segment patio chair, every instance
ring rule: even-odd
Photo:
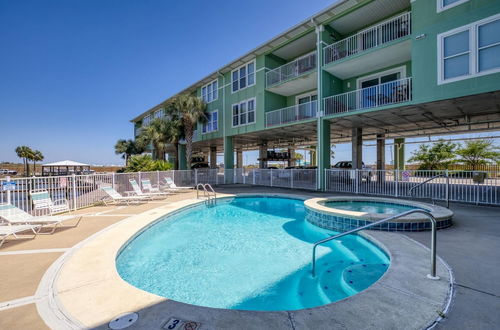
[[[18,234],[23,233],[21,232],[32,231],[34,235],[30,238],[34,238],[37,234],[38,233],[35,229],[39,229],[40,225],[0,225],[0,247],[2,246],[5,241],[9,236],[13,236],[14,238],[19,239]]]
[[[123,196],[116,191],[115,189],[110,186],[101,186],[101,190],[102,190],[112,199],[103,199],[104,204],[107,205],[125,203],[125,204],[130,205],[131,203],[135,203],[146,202],[151,199],[152,198],[150,198],[146,196]]]
[[[170,177],[166,177],[164,178],[166,182],[168,188],[172,190],[185,190],[192,189],[195,187],[189,186],[184,186],[178,187]]]
[[[76,224],[70,226],[66,226],[62,225],[63,222],[77,218],[78,216],[73,215],[65,216],[34,216],[22,210],[11,204],[0,204],[0,218],[1,218],[10,225],[40,225],[44,228],[48,227],[52,227],[51,231],[42,233],[39,232],[39,234],[53,234],[58,227],[77,227],[83,216],[79,216]]]
[[[143,188],[146,192],[153,193],[161,193],[170,194],[167,192],[163,192],[160,188],[162,187],[157,185],[155,186],[152,185],[150,180],[148,179],[142,179],[141,182]],[[164,185],[163,187],[165,187]]]
[[[129,181],[134,191],[132,192],[137,196],[141,196],[153,199],[154,197],[162,199],[165,198],[168,193],[166,192],[143,192],[139,185],[135,179],[130,179]]]
[[[66,212],[71,212],[68,200],[64,198],[53,201],[52,200],[47,190],[31,190],[30,193],[33,205],[35,211],[47,209],[51,215]]]

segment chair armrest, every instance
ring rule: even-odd
[[[63,198],[64,199],[57,199],[53,201],[53,204],[58,206],[62,204],[66,204],[69,205],[69,201],[67,199]]]

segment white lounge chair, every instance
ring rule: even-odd
[[[70,208],[69,203],[67,199],[58,199],[53,202],[47,190],[31,190],[30,194],[35,211],[47,209],[51,215],[64,212],[71,212]]]
[[[153,186],[150,181],[149,179],[142,179],[141,182],[143,189],[145,192],[156,193],[161,193],[170,194],[167,192],[165,192],[161,190],[158,186]]]
[[[146,196],[123,196],[116,191],[115,189],[110,186],[101,186],[101,189],[112,199],[103,199],[103,201],[105,205],[115,204],[126,203],[128,206],[132,203],[148,202],[146,201],[151,199],[150,198]]]
[[[34,216],[18,208],[11,204],[0,204],[0,218],[1,218],[10,225],[41,225],[42,228],[49,227],[53,228],[48,232],[44,232],[43,234],[53,234],[57,227],[77,227],[82,218],[80,215],[76,224],[69,226],[63,226],[62,223],[69,220],[77,218],[78,216],[73,215],[67,216]]]
[[[37,229],[39,229],[40,225],[0,225],[0,247],[2,246],[5,241],[7,237],[12,236],[18,239],[18,234],[23,233],[21,232],[32,231],[34,235],[30,238],[34,238],[37,234],[36,228]]]
[[[166,197],[169,194],[166,192],[143,192],[135,179],[130,179],[129,181],[133,189],[133,193],[137,196],[142,196],[150,198],[154,198],[154,197],[162,199]]]
[[[195,188],[191,186],[180,186],[182,187],[177,186],[173,180],[169,177],[165,177],[164,179],[166,183],[168,188],[172,190],[187,190]]]

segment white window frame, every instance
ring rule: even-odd
[[[445,0],[437,0],[437,13],[444,11],[459,5],[469,1],[470,0],[462,0],[456,1],[456,2],[446,6],[443,6],[443,1]]]
[[[406,66],[401,66],[395,68],[383,71],[366,76],[361,77],[356,79],[356,88],[357,90],[361,89],[361,86],[363,82],[377,78],[380,80],[381,77],[387,75],[396,73],[400,73],[400,78],[398,79],[402,79],[406,78]]]
[[[500,72],[500,68],[496,68],[480,72],[479,71],[479,63],[478,59],[479,45],[478,47],[479,40],[478,35],[479,27],[497,20],[500,19],[500,13],[486,18],[454,29],[437,35],[437,81],[438,85],[454,82],[462,80]],[[444,38],[465,31],[469,31],[469,74],[457,77],[446,79],[444,79]]]
[[[204,126],[208,124],[206,123],[202,123],[202,125],[201,130],[202,134],[207,134],[211,133],[216,132],[219,130],[219,115],[218,110],[212,110],[214,111],[209,111],[210,117],[211,129],[210,131],[206,130],[207,131],[203,132]],[[213,119],[213,113],[217,113],[217,129],[214,130],[213,127],[214,122]]]
[[[256,98],[254,97],[235,103],[234,102],[231,106],[231,122],[232,128],[242,127],[247,125],[251,125],[256,123],[256,113],[257,107]],[[254,106],[253,110],[254,116],[252,123],[248,121],[248,112],[249,114],[248,108],[249,110],[248,105],[252,100],[254,104]],[[240,118],[241,114],[240,110],[241,104],[246,104],[246,111],[245,115],[246,119],[246,123],[244,124],[239,123],[241,122]],[[233,110],[234,112],[234,106],[238,106],[238,124],[234,126],[234,118],[235,116]]]
[[[201,87],[200,94],[203,101],[208,104],[217,100],[219,95],[218,89],[219,89],[218,83],[218,79],[214,79],[214,80],[207,84]],[[211,86],[211,98],[209,102],[207,96],[208,94],[208,87]],[[215,89],[216,97],[214,98],[212,97]],[[206,93],[204,95],[203,91],[205,88]],[[216,88],[214,89],[214,84],[217,84]]]
[[[248,62],[231,71],[230,79],[231,83],[231,94],[236,93],[247,88],[255,85],[256,83],[256,72],[257,72],[255,59],[253,60]],[[241,68],[242,68],[245,67],[246,72],[244,78],[245,76],[246,82],[246,86],[242,88],[240,88],[240,81],[242,77],[240,77],[239,73]],[[253,73],[254,77],[252,85],[248,84],[248,66],[253,63],[254,70]],[[234,81],[233,80],[233,76],[234,72],[237,72],[238,76],[238,88],[237,90],[233,90],[233,85]]]
[[[303,98],[308,97],[316,96],[317,98],[317,91],[309,91],[311,92],[304,93],[296,96],[295,99],[295,105],[298,105],[299,99]]]

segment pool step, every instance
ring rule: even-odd
[[[384,263],[369,264],[367,263],[362,263],[347,267],[342,273],[341,280],[342,285],[345,287],[346,291],[348,291],[356,293],[366,289],[382,276],[385,272],[387,270],[388,264]]]

